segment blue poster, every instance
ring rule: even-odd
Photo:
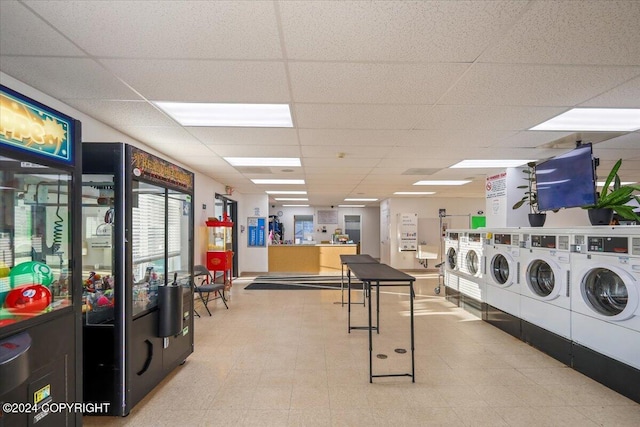
[[[247,222],[248,238],[248,247],[260,247],[266,245],[266,218],[262,217],[249,217]]]

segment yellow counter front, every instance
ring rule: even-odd
[[[268,248],[268,271],[271,273],[295,273],[318,274],[341,274],[341,268],[340,255],[345,254],[357,254],[357,244],[318,244],[316,245],[270,245]]]

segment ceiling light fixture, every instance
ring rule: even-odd
[[[273,200],[280,201],[308,201],[308,198],[289,198],[285,197],[283,198],[276,198]]]
[[[534,160],[496,159],[476,159],[472,160],[465,160],[453,165],[449,168],[500,168],[515,167],[527,164]]]
[[[622,182],[619,184],[624,185],[631,185],[637,183],[635,182]],[[603,187],[605,183],[604,181],[598,181],[597,184],[598,187]],[[612,185],[613,185],[613,180],[611,184]],[[610,187],[612,188],[614,187]]]
[[[345,198],[344,201],[349,202],[373,202],[379,200],[376,198]]]
[[[337,206],[343,208],[363,208],[366,206],[364,205],[347,205],[341,204]]]
[[[595,108],[574,108],[540,124],[529,129],[530,130],[557,131],[634,131],[640,129],[640,109]]]
[[[280,166],[289,167],[301,167],[301,162],[299,158],[282,158],[260,157],[223,157],[225,161],[226,161],[233,166],[261,166],[282,167]]]
[[[307,204],[284,204],[281,206],[286,207],[309,207],[309,205]]]
[[[301,185],[305,184],[305,183],[304,179],[251,179],[251,181],[255,184],[271,184],[278,185],[282,184]]]
[[[468,180],[422,180],[414,183],[413,185],[434,186],[449,186],[464,185],[472,181]]]
[[[157,101],[153,103],[183,126],[237,127],[293,127],[289,104],[261,104],[219,103],[189,103]]]

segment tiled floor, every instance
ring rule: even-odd
[[[616,393],[449,303],[443,297],[434,295],[435,276],[420,272],[412,274],[418,278],[415,312],[416,360],[416,383],[405,377],[380,378],[369,384],[367,331],[357,330],[347,333],[347,307],[340,306],[340,290],[291,290],[283,291],[243,290],[250,279],[235,279],[228,311],[218,300],[211,317],[195,318],[195,352],[125,418],[85,417],[85,425],[176,426],[368,426],[372,425],[397,426],[598,426],[640,426],[640,405]],[[410,341],[407,294],[388,292],[381,296],[381,335],[374,335],[374,355],[385,354],[387,359],[374,358],[374,373],[401,373],[410,371]],[[353,325],[367,324],[366,309],[357,305],[352,307]],[[398,347],[408,350],[406,354],[394,352]]]

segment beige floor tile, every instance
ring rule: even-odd
[[[373,384],[369,384],[369,364],[368,333],[362,330],[347,332],[347,308],[335,303],[340,300],[340,291],[244,291],[247,279],[235,280],[230,310],[216,304],[212,315],[195,319],[195,352],[135,407],[128,417],[84,417],[86,426],[150,426],[167,425],[204,426],[403,426],[573,426],[636,426],[640,417],[640,405],[603,386],[433,294],[435,280],[419,278],[416,283],[415,353],[416,383],[405,377],[374,378]],[[395,347],[410,350],[407,319],[408,295],[385,291],[381,296],[381,334],[374,337],[374,354],[385,353],[388,359],[374,359],[374,373],[393,373],[410,369],[410,356],[395,354]],[[352,323],[367,324],[367,310],[355,304],[352,308]]]

